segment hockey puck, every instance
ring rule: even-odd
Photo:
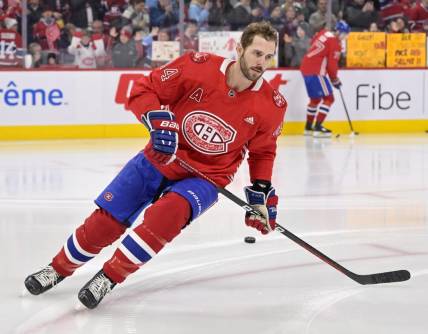
[[[247,243],[254,243],[256,242],[256,238],[254,237],[249,236],[245,237],[244,241]]]
[[[340,136],[340,134],[338,134],[337,133],[336,138],[339,138]]]

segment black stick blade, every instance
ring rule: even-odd
[[[375,284],[390,283],[406,281],[410,279],[411,275],[409,271],[405,270],[394,271],[374,274],[364,275],[359,275],[354,279],[359,283],[365,285],[371,284]]]

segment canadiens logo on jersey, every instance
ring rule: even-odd
[[[206,62],[209,58],[209,54],[201,52],[195,52],[191,54],[191,59],[196,63],[202,63]]]
[[[206,111],[193,111],[186,116],[183,120],[182,127],[183,134],[186,140],[193,148],[202,153],[215,155],[224,153],[228,151],[228,145],[233,142],[236,136],[236,130],[232,127],[216,116]]]
[[[114,197],[112,193],[110,192],[105,192],[103,196],[106,201],[110,202],[112,201]]]
[[[286,106],[286,101],[284,97],[276,90],[274,90],[273,93],[273,98],[274,102],[277,107],[282,108]]]

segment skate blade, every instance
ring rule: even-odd
[[[19,295],[19,297],[23,298],[28,296],[30,295],[29,291],[25,288],[24,287]]]
[[[79,301],[75,303],[74,309],[76,312],[80,312],[88,309]]]

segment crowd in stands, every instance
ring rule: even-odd
[[[31,59],[30,67],[66,65],[82,68],[128,68],[132,67],[151,68],[159,65],[152,57],[152,45],[154,41],[169,41],[180,40],[178,25],[179,21],[179,7],[178,0],[27,0],[27,26],[26,41]],[[299,66],[301,58],[309,47],[311,36],[327,24],[327,0],[193,0],[189,2],[185,0],[185,29],[182,43],[185,51],[198,49],[198,31],[241,30],[251,22],[265,20],[270,21],[279,32],[279,66]],[[344,19],[351,27],[352,31],[421,32],[428,33],[428,0],[332,0],[331,27],[337,20]],[[20,45],[22,34],[22,13],[21,0],[0,0],[0,66],[9,65],[18,66]],[[17,50],[16,59],[7,63],[8,55]],[[15,40],[11,42],[13,35]]]

